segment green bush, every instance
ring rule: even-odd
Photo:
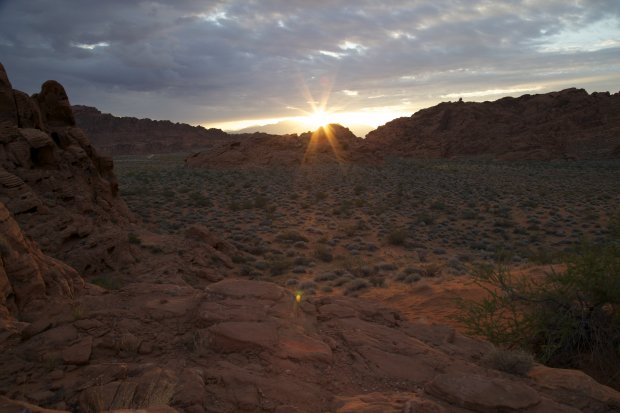
[[[566,269],[560,272],[553,271],[540,279],[512,276],[503,265],[483,268],[474,274],[474,281],[489,294],[481,301],[458,300],[462,312],[456,318],[464,324],[471,334],[485,337],[498,346],[509,349],[523,349],[529,351],[541,362],[558,367],[586,368],[601,374],[605,379],[620,373],[620,282],[620,249],[616,246],[602,246],[582,245],[574,255],[568,257]]]

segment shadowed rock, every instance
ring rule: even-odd
[[[0,199],[19,223],[23,231],[34,239],[45,252],[57,258],[64,260],[81,272],[89,273],[116,268],[134,260],[127,246],[127,235],[120,225],[133,219],[125,204],[118,196],[118,187],[111,158],[100,156],[92,146],[82,130],[74,127],[75,123],[67,95],[61,84],[51,80],[44,83],[40,92],[31,98],[23,92],[12,90],[3,68],[0,72],[0,117],[3,121],[3,126],[0,130]]]
[[[44,121],[48,126],[52,127],[75,126],[75,121],[69,100],[64,88],[61,84],[54,80],[49,80],[42,84],[41,92],[33,97],[38,101],[42,116]]]
[[[362,140],[354,135],[349,129],[337,124],[331,124],[320,128],[313,132],[309,132],[298,135],[271,135],[260,133],[256,133],[249,135],[233,135],[236,139],[231,142],[226,142],[210,149],[192,155],[186,159],[186,165],[190,167],[221,168],[288,167],[322,164],[341,164],[356,161],[366,162],[368,159],[358,149],[361,145]]]
[[[506,97],[493,102],[445,102],[417,112],[410,117],[398,118],[368,133],[365,143],[367,150],[380,152],[385,155],[424,158],[483,157],[509,160],[524,159],[603,159],[612,157],[612,152],[620,143],[620,94],[598,93],[588,94],[584,89],[567,89],[563,91],[537,95],[525,95],[518,98]]]
[[[73,112],[78,126],[86,131],[92,143],[100,152],[110,155],[129,155],[165,153],[199,150],[230,139],[230,135],[219,129],[212,128],[206,129],[201,126],[195,126],[163,120],[139,119],[132,117],[120,117],[101,112],[93,107],[74,105]]]

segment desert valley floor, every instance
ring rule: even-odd
[[[299,168],[211,169],[185,168],[182,154],[118,157],[115,161],[122,197],[155,234],[182,232],[192,224],[200,224],[221,237],[239,251],[232,259],[229,275],[274,281],[293,290],[298,289],[308,294],[348,294],[386,287],[407,291],[429,278],[443,279],[467,274],[475,264],[500,260],[520,269],[561,262],[563,254],[572,250],[583,241],[601,242],[609,235],[607,222],[620,204],[620,163],[613,161],[496,162],[490,161],[427,160],[392,160],[376,166],[320,165]],[[135,242],[148,250],[150,241],[135,233]]]

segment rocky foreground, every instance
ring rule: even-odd
[[[222,277],[236,250],[199,226],[188,229],[184,235],[152,236],[154,251],[137,248],[129,230],[146,232],[118,196],[111,160],[100,157],[74,123],[66,94],[60,84],[49,80],[33,98],[14,90],[0,65],[0,156],[2,179],[0,187],[0,412],[71,412],[132,411],[169,413],[234,412],[607,412],[620,411],[620,393],[599,384],[582,372],[535,366],[523,377],[491,368],[482,361],[493,350],[490,344],[464,336],[451,327],[410,321],[395,312],[368,300],[335,296],[309,297],[295,294],[273,283]],[[109,289],[84,281],[109,271],[112,265],[129,276],[123,288]],[[201,282],[187,283],[188,275]]]

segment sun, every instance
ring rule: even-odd
[[[322,109],[318,109],[311,113],[305,116],[304,122],[314,129],[319,129],[317,128],[323,127],[331,123],[330,118],[330,114],[326,112]]]

